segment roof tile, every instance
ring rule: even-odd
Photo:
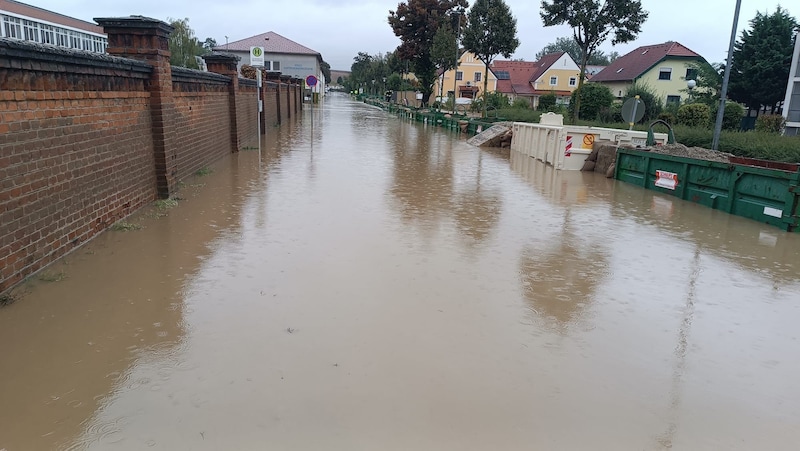
[[[660,61],[668,57],[683,58],[702,58],[701,56],[679,43],[673,41],[669,41],[664,43],[660,44],[639,47],[614,61],[607,67],[596,74],[590,79],[594,82],[603,81],[628,81],[633,80],[640,76]]]
[[[317,55],[321,60],[321,54],[316,51],[297,43],[274,32],[268,32],[214,47],[214,51],[242,51],[249,52],[251,47],[255,47],[259,46],[264,47],[265,53],[288,54],[294,54]]]

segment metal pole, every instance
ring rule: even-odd
[[[457,12],[458,16],[458,25],[456,31],[456,50],[454,72],[454,86],[453,109],[453,113],[455,116],[456,112],[457,86],[457,77],[459,58],[459,41],[461,22],[461,11]]]
[[[738,20],[741,4],[741,0],[737,0],[735,10],[731,35],[728,51],[728,58],[724,73],[720,96],[720,101],[717,114],[712,142],[712,150],[718,150],[719,141],[722,125],[724,113],[725,103],[733,58],[733,52],[735,43]]]
[[[262,86],[262,74],[260,68],[256,68],[257,90],[257,137],[258,143],[259,161],[261,157],[261,129],[260,125],[261,119],[261,114],[263,109],[262,104],[261,94]]]

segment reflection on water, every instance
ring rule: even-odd
[[[180,449],[472,450],[583,449],[793,449],[800,440],[799,354],[800,288],[798,236],[588,173],[558,171],[515,152],[470,147],[463,136],[391,116],[336,94],[295,120],[268,130],[260,151],[243,151],[215,165],[212,174],[189,181],[176,208],[143,212],[130,219],[144,229],[103,234],[51,269],[50,282],[31,280],[22,300],[0,311],[0,450],[79,449],[97,450]]]

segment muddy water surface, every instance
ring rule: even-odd
[[[0,450],[295,450],[796,449],[800,439],[800,236],[589,174],[557,172],[525,156],[470,147],[459,135],[403,121],[343,97],[333,96],[295,123],[269,130],[261,151],[244,151],[212,167],[213,173],[187,181],[177,207],[148,209],[127,220],[141,229],[107,232],[31,280],[18,303],[0,309]]]

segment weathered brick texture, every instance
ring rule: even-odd
[[[108,56],[82,52],[0,38],[0,292],[4,291],[149,202],[172,195],[183,178],[235,151],[258,143],[257,87],[254,81],[238,79],[235,55],[209,55],[207,72],[170,67],[167,40],[172,27],[158,20],[137,17],[98,20],[109,36]],[[264,123],[273,126],[291,117],[288,82],[283,82],[280,96],[276,84],[264,85]]]

